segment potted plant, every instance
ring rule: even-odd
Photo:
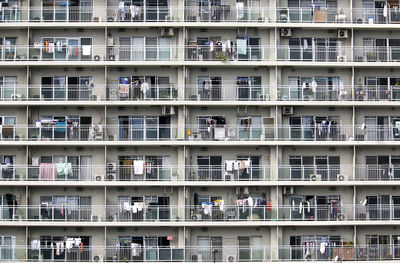
[[[367,60],[368,62],[372,62],[376,61],[377,57],[375,53],[373,51],[369,51],[368,53],[367,51],[366,57],[367,55]]]
[[[226,55],[222,53],[221,53],[217,55],[216,58],[221,61],[225,62],[227,59]]]

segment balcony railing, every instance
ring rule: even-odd
[[[79,7],[66,5],[64,6],[57,6],[53,8],[32,6],[30,8],[17,6],[3,6],[0,10],[0,22],[72,22],[83,22],[87,23],[108,22],[183,22],[247,22],[258,23],[263,22],[296,23],[342,23],[365,24],[393,24],[400,23],[400,18],[398,8],[394,7],[382,8],[326,8],[322,7],[314,8],[306,7],[302,8],[284,7],[280,7],[273,9],[266,7],[249,7],[238,5],[200,6],[188,6],[184,7],[172,6],[126,6],[122,7],[116,6],[83,6]]]
[[[102,84],[94,86],[80,85],[68,85],[64,86],[50,85],[30,85],[24,86],[18,85],[0,86],[0,101],[206,101],[210,102],[215,101],[247,101],[251,102],[274,101],[400,101],[400,85],[361,86],[335,85],[326,86],[322,84],[314,88],[307,86],[287,86],[279,85],[275,87],[261,85],[257,86],[225,85],[215,85],[208,87],[201,85],[188,84],[184,85],[174,84],[167,84],[149,85],[148,90],[143,90],[140,85],[128,84],[127,89],[125,85],[111,84]],[[98,90],[100,86],[102,91]]]
[[[223,62],[228,61],[261,61],[280,62],[284,61],[299,62],[330,62],[334,63],[353,62],[396,62],[400,61],[400,47],[350,47],[346,46],[342,47],[333,46],[331,47],[275,46],[247,45],[239,46],[235,44],[229,48],[227,45],[214,46],[192,45],[185,46],[167,45],[146,46],[120,45],[111,46],[93,45],[63,45],[59,47],[50,47],[43,44],[38,44],[33,46],[13,45],[4,45],[0,46],[0,61],[8,62],[15,61],[91,61],[94,63],[117,61],[219,61]]]
[[[252,165],[248,167],[238,167],[238,169],[228,169],[223,165],[211,165],[207,166],[203,165],[188,165],[184,166],[170,165],[163,166],[155,165],[145,168],[140,172],[135,172],[133,165],[119,165],[113,170],[104,165],[71,165],[71,169],[67,173],[63,172],[57,172],[57,164],[45,164],[36,166],[14,165],[3,165],[0,169],[0,181],[66,181],[70,182],[79,181],[180,181],[201,181],[205,182],[210,181],[216,182],[221,181],[298,181],[391,181],[400,180],[400,165],[361,165],[357,164],[354,168],[352,165],[281,165],[277,166],[263,165],[262,166]]]
[[[88,125],[68,124],[64,122],[39,122],[34,125],[3,125],[0,129],[0,141],[368,141],[372,142],[377,141],[400,141],[400,132],[398,127],[394,125],[354,125],[356,126],[332,124],[298,125],[225,125],[217,124],[211,125],[188,124],[184,125],[172,124],[168,125],[162,124],[111,125],[104,126],[100,125]]]
[[[369,220],[374,221],[389,221],[400,220],[400,205],[379,205],[375,204],[357,205],[345,205],[341,203],[334,203],[311,205],[300,203],[289,205],[282,205],[276,206],[268,203],[251,205],[247,204],[227,205],[222,204],[204,203],[200,205],[192,205],[182,206],[172,205],[166,206],[153,203],[148,204],[127,202],[116,205],[77,205],[42,203],[41,205],[20,206],[0,206],[0,219],[4,221],[25,221],[56,222],[166,222],[177,222],[182,221],[186,222],[197,221],[201,222],[246,221],[262,221],[266,222],[277,221],[285,222],[290,221],[361,221]]]
[[[358,261],[389,260],[398,261],[400,258],[400,246],[396,245],[361,245],[357,246],[333,245],[326,245],[323,250],[319,248],[319,244],[313,243],[313,249],[310,245],[248,246],[216,246],[210,247],[206,246],[166,247],[158,247],[136,246],[133,250],[129,242],[127,245],[102,247],[92,246],[74,247],[68,250],[66,249],[61,252],[55,247],[45,246],[43,245],[38,247],[12,246],[4,245],[0,246],[2,253],[1,261],[38,261],[61,262],[97,262],[101,260],[105,262],[178,262],[182,261],[189,262],[225,262],[229,260],[231,262],[253,262],[300,261],[326,261],[341,260]]]

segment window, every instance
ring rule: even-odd
[[[118,159],[119,166],[118,175],[118,180],[130,181],[133,180],[170,180],[172,172],[171,167],[171,161],[170,156],[119,156]],[[135,171],[133,164],[135,160],[139,160],[143,161],[143,171]]]
[[[263,94],[263,92],[261,82],[261,77],[259,76],[251,76],[247,77],[237,77],[237,89],[238,99],[241,100],[256,100],[260,99]]]
[[[169,116],[119,116],[119,140],[163,140],[171,138],[171,121]]]
[[[340,173],[340,156],[289,156],[290,174],[291,180],[310,180],[311,175],[318,175],[318,178],[315,179],[318,180],[320,175],[320,180],[337,180],[337,177]]]
[[[41,76],[41,97],[45,99],[56,100],[87,100],[91,97],[92,93],[93,85],[93,77],[89,76],[72,77],[68,76],[61,76],[45,77]]]

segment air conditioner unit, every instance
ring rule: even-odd
[[[293,106],[284,106],[282,112],[283,115],[293,115]]]
[[[346,29],[339,29],[338,32],[338,38],[343,38],[341,39],[348,38],[348,30]]]
[[[116,173],[107,173],[106,177],[107,181],[114,181],[116,178]]]
[[[236,262],[236,256],[234,255],[229,255],[226,257],[226,261],[229,262]]]
[[[105,168],[107,168],[107,172],[116,172],[117,170],[117,163],[113,162],[111,163],[107,163],[107,167]]]
[[[175,108],[172,106],[163,106],[161,112],[162,115],[166,116],[171,115],[175,115]]]
[[[320,174],[311,174],[310,177],[310,181],[321,181],[322,179],[322,175]]]
[[[200,214],[192,214],[191,216],[191,220],[194,221],[201,221],[202,219],[202,215]]]
[[[22,99],[22,95],[20,94],[15,94],[11,95],[11,100],[14,101],[20,101]]]
[[[195,254],[191,256],[191,261],[194,262],[200,262],[204,261],[202,259],[202,255],[200,254]]]
[[[172,28],[168,28],[162,27],[161,30],[161,35],[164,36],[174,36],[174,29]]]
[[[96,255],[93,257],[93,261],[96,262],[102,262],[103,261],[103,257],[100,255]]]
[[[32,157],[32,163],[31,161],[32,165],[33,166],[39,166],[39,157]]]
[[[101,101],[101,97],[102,96],[98,95],[92,94],[94,95],[91,95],[90,99],[93,101]]]
[[[349,179],[347,174],[338,174],[337,177],[337,181],[348,181]]]
[[[113,46],[114,44],[114,38],[110,37],[108,37],[107,40],[107,46]]]
[[[286,195],[293,195],[294,193],[294,187],[292,186],[284,186],[283,189],[283,194]]]
[[[164,190],[163,188],[164,192],[164,194],[172,194],[173,192],[173,186],[164,186]]]
[[[292,36],[292,30],[289,28],[282,28],[281,31],[281,37],[288,37]]]
[[[98,17],[94,16],[92,19],[93,22],[100,22],[100,17]]]
[[[94,57],[94,61],[100,61],[101,59],[100,55],[95,55]]]
[[[240,116],[247,116],[248,107],[246,106],[238,106],[237,109],[237,115]]]
[[[95,180],[98,181],[103,181],[104,179],[104,175],[102,174],[96,174],[95,176]]]
[[[337,61],[340,62],[346,62],[347,60],[347,56],[342,55],[338,55],[340,56],[337,56]]]
[[[238,195],[242,194],[247,195],[249,194],[249,188],[247,187],[236,187],[236,194]]]

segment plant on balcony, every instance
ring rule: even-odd
[[[227,59],[226,55],[221,53],[217,55],[216,58],[221,61],[225,62]]]
[[[367,61],[376,61],[377,57],[375,53],[372,51],[368,52],[367,51],[366,57],[367,55]]]

